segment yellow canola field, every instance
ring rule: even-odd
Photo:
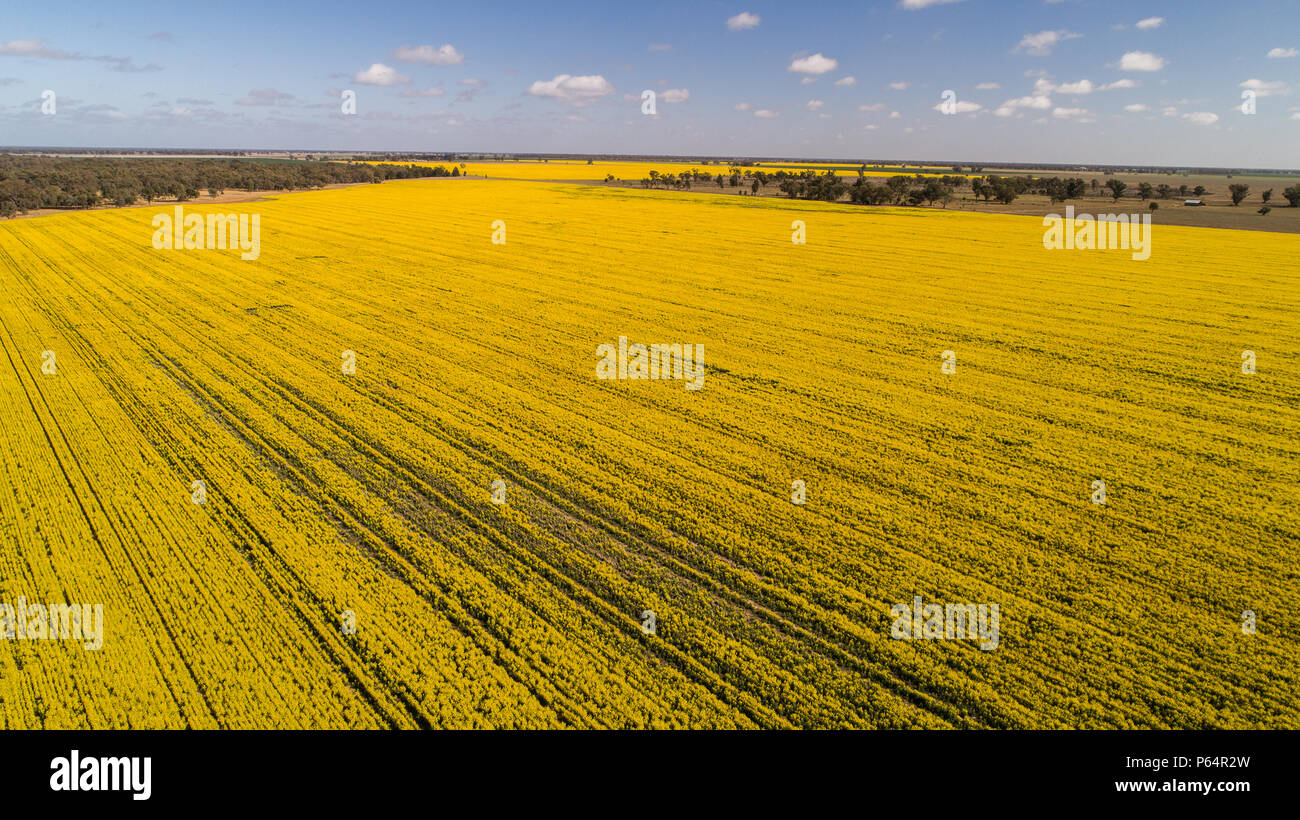
[[[1300,291],[1294,235],[1156,226],[1149,262],[1120,251],[1045,251],[1039,219],[526,182],[436,179],[392,182],[185,210],[260,214],[261,256],[242,262],[237,251],[153,249],[151,217],[172,207],[85,212],[0,224],[0,600],[103,604],[103,649],[65,640],[0,640],[0,726],[27,727],[583,726],[840,727],[1300,727],[1297,548],[1300,543]],[[1000,637],[990,652],[971,640],[894,640],[891,607],[914,601],[999,605]],[[703,344],[704,383],[597,380],[597,346],[630,342]],[[805,222],[807,244],[791,243],[791,221]],[[1257,373],[1241,373],[1242,350],[1256,353]],[[1106,504],[1092,504],[1093,481],[1106,481]],[[793,481],[806,483],[806,504],[792,504]],[[192,503],[193,481],[205,482],[206,503]],[[41,372],[45,350],[56,353],[57,372]],[[343,351],[355,352],[355,374],[342,373]]]

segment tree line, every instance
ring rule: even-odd
[[[1176,196],[1200,198],[1210,192],[1203,186],[1139,183],[1134,187],[1119,179],[1110,178],[1103,183],[1097,179],[1022,176],[894,175],[878,183],[867,177],[865,164],[857,170],[857,178],[851,183],[831,170],[778,171],[769,173],[732,165],[724,174],[695,169],[673,173],[652,170],[641,182],[642,187],[689,190],[695,185],[740,188],[749,188],[754,195],[772,185],[788,198],[834,202],[846,199],[853,204],[876,205],[946,205],[955,198],[958,191],[969,190],[973,199],[1009,205],[1024,194],[1044,195],[1054,204],[1088,196],[1110,195],[1115,203],[1127,194],[1144,201],[1169,198]],[[1248,195],[1249,185],[1231,184],[1229,188],[1232,205],[1238,205]],[[1300,184],[1285,188],[1282,195],[1292,207],[1300,207]],[[1270,188],[1262,193],[1264,214],[1274,191]],[[605,181],[615,181],[612,174]]]
[[[199,197],[202,191],[213,197],[227,190],[256,191],[311,189],[339,183],[376,183],[391,179],[460,175],[459,168],[321,162],[153,158],[68,158],[0,154],[0,218],[39,209],[79,209],[105,205],[128,206],[143,200],[149,204],[158,200],[184,202]]]
[[[795,171],[779,170],[772,173],[733,166],[724,173],[701,172],[697,169],[675,173],[650,172],[640,183],[647,188],[663,187],[689,190],[693,184],[715,185],[719,188],[734,187],[748,188],[753,195],[771,185],[789,198],[835,202],[847,197],[853,204],[894,205],[946,204],[954,198],[957,189],[972,185],[975,196],[996,197],[1003,202],[1011,202],[1023,191],[1021,178],[1004,178],[993,176],[970,180],[963,176],[894,175],[877,184],[866,176],[866,166],[859,167],[856,180],[851,183],[830,169],[820,173],[814,170]]]

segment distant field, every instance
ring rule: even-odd
[[[1153,223],[1160,226],[1188,226],[1296,234],[1300,232],[1300,208],[1287,207],[1285,200],[1265,215],[1258,214],[1261,205],[1259,201],[1232,206],[1227,196],[1206,196],[1207,206],[1187,206],[1181,197],[1155,201],[1160,208],[1151,213]],[[1007,206],[996,202],[975,201],[968,193],[948,205],[949,209],[964,210],[974,212],[1043,216],[1049,214],[1064,214],[1068,205],[1078,214],[1135,213],[1149,213],[1149,204],[1134,196],[1126,196],[1117,203],[1109,196],[1089,196],[1063,203],[1050,201],[1049,197],[1040,195],[1023,195]]]
[[[612,174],[616,179],[636,182],[648,176],[651,170],[676,174],[694,169],[714,175],[728,175],[729,167],[742,167],[718,164],[659,162],[610,162],[596,161],[591,164],[585,162],[556,160],[548,162],[530,161],[484,163],[480,162],[389,162],[376,164],[415,165],[429,167],[442,166],[447,168],[460,167],[462,173],[477,177],[498,179],[600,181]],[[815,164],[791,165],[777,165],[755,164],[748,169],[769,171],[814,168],[820,171],[843,166],[823,166]],[[867,172],[867,176],[891,176],[897,173],[914,173],[909,171],[875,169]],[[854,177],[858,166],[852,167]]]
[[[1120,251],[1045,251],[1038,218],[472,178],[396,182],[187,209],[261,215],[261,255],[152,249],[151,208],[80,212],[0,224],[0,447],[0,600],[104,602],[104,648],[94,652],[64,641],[6,641],[0,656],[0,724],[7,728],[190,726],[1300,727],[1300,569],[1300,284],[1294,235],[1157,226],[1149,262]],[[992,652],[968,640],[893,640],[891,606],[913,600],[1000,605],[1000,641]],[[596,348],[618,341],[703,344],[704,382],[598,380]],[[616,173],[607,165],[518,164],[527,172]],[[1257,354],[1258,373],[1242,374],[1242,350]],[[1257,613],[1258,634],[1242,634],[1243,611]],[[792,481],[806,482],[807,504],[792,504]],[[792,244],[792,221],[805,222],[807,244]],[[341,372],[342,351],[356,353],[355,375]],[[42,373],[44,350],[57,353],[57,373]],[[206,504],[191,503],[195,480],[206,482]],[[1096,480],[1106,481],[1106,504],[1091,503]],[[355,635],[340,630],[344,611],[356,613]],[[492,503],[495,480],[505,481],[506,504]],[[941,373],[944,351],[954,351],[956,372]]]
[[[858,169],[863,167],[863,163],[776,163],[762,162],[753,164],[753,169],[774,170],[798,170],[811,169],[819,171],[834,171],[841,175],[856,177]],[[965,174],[956,172],[950,167],[866,164],[866,175],[873,176],[902,174],[906,175],[939,176],[948,175],[961,176]]]
[[[1107,174],[1081,171],[1057,172],[1039,171],[1032,176],[1096,179],[1101,190],[1067,202],[1053,202],[1042,194],[1023,194],[1010,204],[975,199],[968,186],[958,189],[947,208],[982,213],[1044,216],[1063,213],[1068,204],[1079,213],[1148,212],[1151,201],[1159,205],[1152,218],[1158,224],[1300,234],[1300,208],[1290,208],[1281,191],[1300,182],[1300,177],[1236,175]],[[557,161],[549,162],[529,161],[490,163],[422,162],[385,164],[455,167],[475,178],[527,180],[548,180],[606,184],[619,187],[639,187],[652,171],[673,175],[694,170],[712,175],[727,174],[731,166],[664,162],[646,163]],[[847,181],[856,180],[859,166],[840,163],[764,163],[742,167],[742,173],[814,170],[820,173],[832,171]],[[898,175],[913,177],[973,176],[968,167],[963,173],[940,167],[868,165],[864,176],[877,180]],[[1143,182],[1168,185],[1175,191],[1167,198],[1140,199],[1137,187]],[[695,190],[750,195],[749,179],[739,186],[716,189],[712,183],[695,182]],[[1114,178],[1128,183],[1128,189],[1117,204],[1105,190],[1105,181]],[[1231,203],[1228,185],[1241,183],[1251,186],[1245,200],[1235,207]],[[985,166],[977,175],[1025,176],[1031,172]],[[1200,196],[1205,206],[1186,206],[1183,200],[1197,197],[1192,191],[1199,185],[1207,190]],[[771,182],[756,193],[764,197],[785,197]],[[1261,215],[1262,193],[1271,189],[1270,212]],[[1190,187],[1186,196],[1176,192],[1181,184]]]

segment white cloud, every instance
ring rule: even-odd
[[[475,78],[465,78],[460,80],[458,84],[464,86],[479,89],[486,87],[487,82],[481,79]]]
[[[1144,112],[1149,110],[1148,106],[1138,103],[1134,104],[1125,105],[1123,110],[1136,113],[1139,112]]]
[[[1063,41],[1080,37],[1084,35],[1063,30],[1046,30],[1031,34],[1026,34],[1014,50],[1021,51],[1034,56],[1046,56],[1050,54],[1053,47]]]
[[[73,117],[91,122],[116,121],[122,121],[127,119],[127,115],[114,106],[106,104],[96,104],[94,105],[87,105],[73,111]]]
[[[891,82],[888,87],[893,90],[906,90],[909,84],[905,81],[900,81],[896,82]]]
[[[1163,58],[1148,52],[1132,51],[1124,54],[1120,61],[1120,69],[1126,71],[1158,71],[1164,68],[1166,62]]]
[[[838,66],[838,61],[832,58],[824,57],[820,52],[810,56],[794,59],[786,69],[791,72],[814,75],[820,75],[833,70]]]
[[[35,39],[20,39],[0,43],[0,55],[11,56],[46,58],[53,59],[71,59],[76,56],[65,51],[46,48],[41,40]]]
[[[1178,115],[1178,111],[1176,107],[1172,106],[1165,106],[1162,110],[1162,114],[1167,117],[1173,117]]]
[[[818,110],[824,106],[824,101],[813,99],[806,102],[806,108],[811,111],[815,111]]]
[[[560,73],[550,81],[534,81],[527,91],[529,95],[555,99],[577,106],[585,105],[614,92],[614,87],[601,75],[574,76]]]
[[[294,99],[293,95],[270,88],[251,90],[247,96],[236,100],[234,104],[244,106],[272,106]]]
[[[431,45],[422,45],[414,47],[401,46],[394,53],[394,59],[405,62],[420,63],[431,65],[458,65],[463,63],[464,57],[455,47],[450,44],[446,44],[436,48]]]
[[[1102,91],[1132,88],[1136,87],[1137,83],[1133,79],[1124,78],[1111,83],[1100,86],[1097,90]]]
[[[897,111],[892,111],[889,116],[889,119],[901,119],[901,114]]]
[[[1037,94],[1007,100],[993,112],[996,116],[1007,117],[1014,113],[1016,108],[1024,108],[1040,110],[1044,110],[1052,107],[1052,100],[1045,93],[1035,93]]]
[[[925,8],[931,6],[959,2],[963,0],[900,0],[899,6],[904,9],[911,10],[915,10]]]
[[[879,111],[885,109],[886,105],[883,103],[875,103],[873,104],[865,104],[857,106],[859,111]]]
[[[752,109],[752,104],[748,102],[742,102],[734,105],[734,110],[743,112],[748,111]]]
[[[726,23],[729,30],[736,31],[751,29],[758,26],[762,19],[757,15],[746,11],[738,14],[728,19]]]
[[[1055,87],[1055,91],[1059,93],[1065,94],[1084,95],[1092,93],[1094,86],[1088,79],[1083,79],[1074,83],[1061,84]]]
[[[1195,124],[1202,125],[1211,125],[1219,120],[1219,115],[1209,112],[1194,112],[1192,113],[1184,114],[1183,118]]]
[[[1239,84],[1241,88],[1255,91],[1256,95],[1261,97],[1268,96],[1285,95],[1290,93],[1290,89],[1284,81],[1265,81],[1253,78],[1245,81]]]
[[[424,90],[411,89],[405,90],[400,93],[401,97],[411,98],[422,97],[438,97],[446,95],[444,89],[435,87]]]
[[[845,76],[835,81],[834,86],[852,86],[856,84],[856,78],[852,76]]]
[[[687,101],[690,97],[690,92],[686,89],[666,89],[658,94],[658,99],[666,103],[678,103]]]
[[[1300,52],[1295,48],[1285,48],[1278,47],[1270,50],[1266,56],[1269,58],[1279,59],[1286,58],[1293,58],[1300,56]]]
[[[877,130],[878,126],[874,124],[864,125],[864,130]],[[1300,119],[1300,113],[1291,117],[1294,119]]]
[[[760,118],[775,118],[779,116],[777,112],[767,109],[759,109],[754,112],[754,116]]]
[[[1135,24],[1137,29],[1144,30],[1150,30],[1160,27],[1165,22],[1165,18],[1161,17],[1150,17],[1139,21]]]
[[[811,76],[806,76],[801,79],[801,85],[806,85],[814,83],[816,80],[816,78]]]
[[[1072,108],[1056,107],[1053,111],[1053,116],[1059,119],[1066,119],[1083,117],[1089,114],[1088,110],[1083,108]]]
[[[1300,112],[1292,113],[1289,119],[1293,120],[1297,120],[1300,121]]]
[[[411,83],[411,77],[400,74],[393,68],[381,63],[374,63],[369,68],[354,74],[353,82],[364,84],[382,86],[388,86]]]
[[[963,113],[970,113],[982,110],[983,106],[977,103],[962,100],[954,103],[954,113],[960,114]],[[940,102],[933,107],[933,109],[942,113],[946,113],[944,102]]]
[[[993,90],[1000,89],[1001,86],[995,82],[984,82],[978,84],[975,86],[976,90]]]
[[[60,60],[101,62],[109,64],[111,70],[122,72],[142,72],[159,71],[161,67],[153,63],[143,66],[136,65],[131,58],[106,55],[90,56],[47,47],[41,39],[19,39],[0,43],[0,56],[10,56]],[[113,116],[102,109],[97,109],[93,114],[97,116]]]

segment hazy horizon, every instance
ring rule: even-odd
[[[937,167],[957,164],[990,168],[1008,168],[1036,166],[1131,167],[1140,168],[1266,172],[1284,174],[1300,174],[1300,168],[1193,165],[1167,165],[1144,163],[1110,163],[1073,160],[1041,163],[1007,160],[894,157],[871,157],[795,155],[693,154],[635,154],[566,152],[538,153],[519,151],[482,151],[474,150],[452,151],[413,149],[383,149],[361,148],[329,149],[294,147],[235,148],[222,146],[200,146],[195,148],[136,146],[44,146],[0,145],[0,152],[9,150],[55,154],[64,151],[117,157],[113,152],[133,152],[147,156],[187,156],[226,156],[233,152],[249,154],[351,154],[434,155],[450,154],[505,158],[546,159],[559,162],[592,158],[661,160],[667,162],[714,160],[769,162],[906,164]]]

